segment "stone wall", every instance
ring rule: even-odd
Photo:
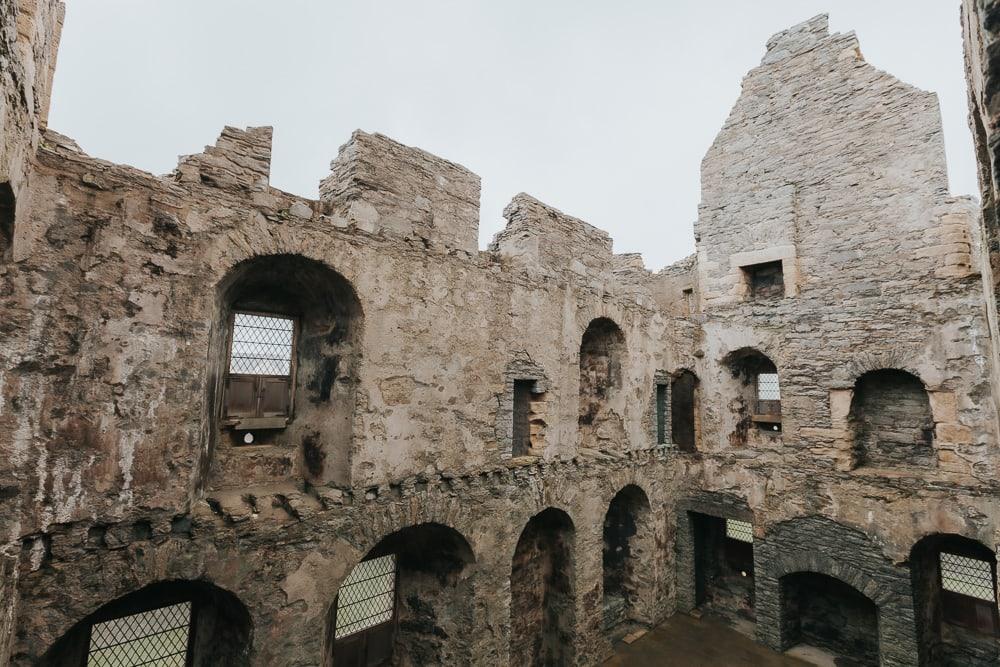
[[[730,616],[754,623],[758,639],[784,647],[781,578],[812,571],[840,579],[877,605],[882,664],[914,664],[921,654],[909,565],[911,547],[928,534],[957,534],[990,546],[1000,542],[995,345],[982,279],[978,206],[948,195],[937,100],[864,63],[853,35],[830,35],[823,16],[775,35],[703,164],[703,199],[696,228],[697,255],[653,275],[635,255],[614,255],[608,234],[522,194],[506,208],[508,224],[485,252],[477,249],[479,178],[461,166],[379,135],[356,132],[340,151],[316,201],[290,195],[269,186],[270,128],[225,128],[215,146],[181,160],[175,173],[162,178],[86,155],[69,139],[49,130],[29,156],[29,177],[20,188],[14,253],[0,271],[4,350],[0,363],[0,536],[16,572],[1,590],[0,641],[10,641],[13,664],[32,664],[105,604],[164,581],[197,581],[239,601],[252,627],[245,660],[253,664],[331,664],[330,618],[338,587],[357,562],[392,537],[396,554],[422,543],[408,529],[432,524],[457,534],[470,552],[456,571],[447,558],[410,561],[402,589],[397,651],[415,661],[495,665],[529,663],[546,653],[568,663],[595,665],[612,649],[604,615],[604,582],[625,582],[630,621],[649,624],[697,606],[695,515],[751,521],[755,530],[753,613]],[[299,319],[302,327],[291,422],[246,445],[220,418],[231,310],[265,308]],[[855,466],[852,406],[859,377],[881,369],[910,373],[922,385],[910,404],[929,407],[930,454],[922,467]],[[683,369],[695,374],[695,449],[657,443],[657,385],[667,386]],[[781,432],[748,428],[749,376],[729,363],[751,353],[769,358],[781,379]],[[650,505],[628,539],[628,558],[604,561],[605,523],[613,497],[633,484]],[[513,458],[514,384],[531,380],[529,449]],[[781,262],[781,297],[773,271],[768,298],[754,298],[747,266]],[[555,592],[547,597],[533,584],[547,577]],[[49,14],[41,33],[56,34],[55,14]],[[558,610],[565,623],[553,625],[545,608]]]

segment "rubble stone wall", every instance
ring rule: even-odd
[[[878,606],[882,663],[914,665],[922,654],[907,560],[914,544],[930,534],[961,534],[993,549],[1000,540],[995,332],[983,283],[983,231],[976,202],[948,195],[937,99],[866,64],[853,35],[831,35],[823,16],[775,35],[704,161],[696,255],[653,275],[636,255],[614,255],[609,235],[522,193],[506,209],[508,224],[486,251],[477,250],[479,178],[462,166],[375,134],[356,132],[341,150],[314,201],[269,186],[270,128],[225,128],[217,142],[163,178],[86,155],[70,139],[46,130],[35,149],[22,125],[4,125],[4,146],[22,146],[29,176],[19,190],[12,259],[0,268],[0,450],[0,540],[7,556],[0,596],[0,642],[10,641],[13,664],[45,664],[50,647],[106,604],[157,582],[196,581],[236,597],[251,619],[250,664],[329,665],[331,605],[350,570],[388,536],[428,523],[457,532],[473,553],[458,576],[422,571],[404,581],[403,641],[411,654],[485,665],[510,664],[512,598],[526,626],[538,626],[542,601],[512,590],[511,571],[535,571],[516,547],[531,518],[547,510],[564,512],[573,530],[537,535],[534,564],[553,539],[566,554],[557,606],[572,605],[568,626],[547,626],[545,650],[581,665],[597,664],[612,647],[604,626],[604,523],[615,494],[634,484],[650,502],[637,529],[628,593],[635,620],[652,623],[695,606],[693,513],[750,521],[754,528],[756,636],[782,648],[781,577],[803,571],[825,573],[855,588]],[[259,304],[277,293],[302,312],[303,340],[292,422],[247,445],[220,421],[229,312],[245,299]],[[919,379],[930,415],[928,461],[889,456],[890,466],[857,465],[853,403],[859,377],[880,370],[904,371]],[[695,374],[695,448],[657,445],[657,384],[667,386],[684,369]],[[733,373],[733,353],[765,355],[776,366],[781,386],[781,431],[767,431],[752,424],[748,376]],[[515,380],[533,380],[529,455],[512,457]],[[746,267],[780,261],[783,296],[754,299]],[[59,14],[40,2],[36,35],[57,35]],[[584,334],[596,322],[614,335],[590,346]],[[581,397],[598,420],[600,428],[581,428]],[[16,150],[4,148],[2,170],[16,167]],[[4,78],[5,100],[18,91]]]

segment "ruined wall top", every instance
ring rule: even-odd
[[[358,130],[331,163],[331,174],[320,184],[320,199],[336,207],[345,209],[349,220],[367,230],[381,229],[409,238],[418,238],[430,245],[441,245],[474,254],[478,249],[480,178],[462,166],[416,148],[406,146],[379,134],[371,134]]]

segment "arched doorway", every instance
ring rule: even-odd
[[[510,586],[511,590],[510,664],[524,667],[574,664],[574,626],[575,622],[574,561],[573,551],[574,529],[571,519],[565,512],[554,508],[549,508],[531,518],[522,532],[512,559]]]
[[[250,616],[243,604],[232,594],[204,581],[169,581],[152,584],[107,604],[75,625],[45,655],[38,664],[45,667],[72,667],[152,664],[173,667],[245,667],[251,665],[252,627]]]
[[[613,641],[627,629],[629,623],[647,620],[640,618],[639,598],[644,584],[649,587],[648,568],[642,565],[653,557],[649,501],[644,491],[636,485],[628,485],[618,492],[611,502],[605,517],[603,529],[603,600],[604,628]]]
[[[440,524],[428,523],[402,529],[382,539],[355,567],[342,584],[329,614],[327,629],[328,663],[338,667],[368,667],[379,665],[467,664],[470,660],[467,631],[472,627],[473,596],[467,568],[474,562],[473,552],[464,537],[452,528]]]

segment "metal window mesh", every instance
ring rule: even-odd
[[[338,594],[335,637],[339,639],[344,637],[391,620],[393,616],[395,597],[395,555],[389,555],[364,561],[358,564],[343,583]]]
[[[775,373],[762,373],[757,375],[757,399],[763,401],[780,401],[780,392],[778,375]]]
[[[293,323],[291,319],[243,313],[236,313],[234,319],[230,365],[229,373],[240,374],[286,376],[290,374],[293,338]]]
[[[944,590],[992,602],[996,599],[991,565],[989,562],[948,553],[940,552],[941,583]]]
[[[146,666],[167,667],[184,667],[186,662],[191,616],[191,602],[185,602],[94,624],[91,629],[90,643],[87,660],[87,667],[131,667]]]
[[[753,531],[752,526],[749,522],[731,519],[726,519],[726,537],[735,540],[748,543],[753,543]]]

